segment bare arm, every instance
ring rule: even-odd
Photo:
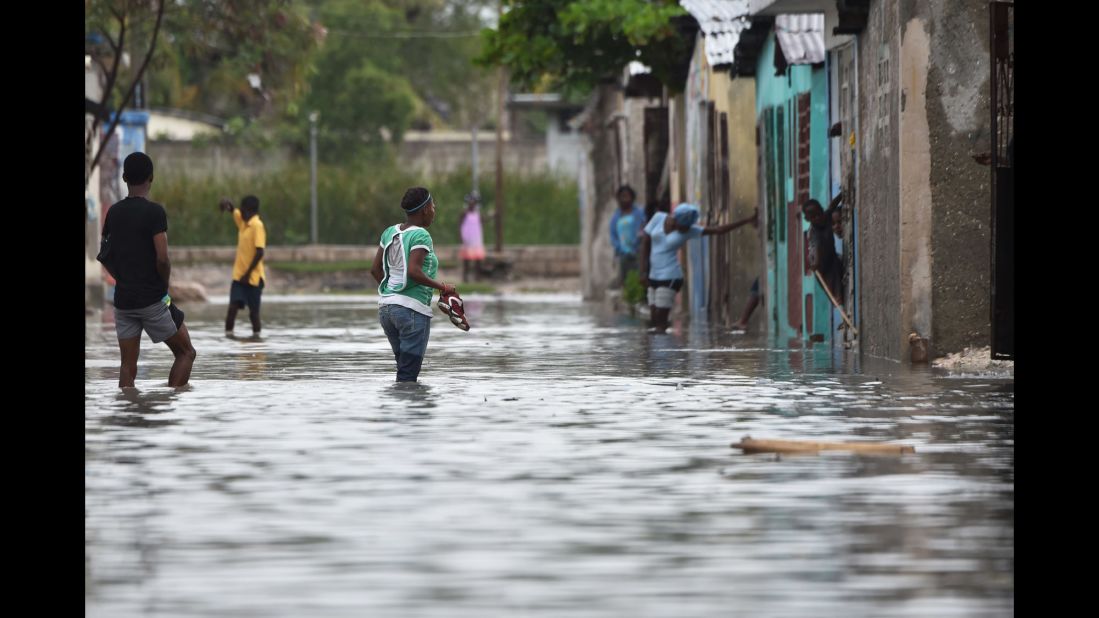
[[[409,278],[419,284],[427,286],[439,290],[444,293],[452,293],[456,291],[454,286],[436,281],[427,276],[423,272],[423,263],[427,253],[427,249],[413,249],[410,256],[410,261],[408,274]]]
[[[809,271],[814,271],[819,270],[821,258],[820,251],[821,249],[817,240],[817,237],[812,230],[807,232],[807,259]]]
[[[156,267],[159,275],[164,280],[165,284],[169,284],[171,267],[168,255],[168,244],[166,232],[161,232],[153,236],[153,240],[156,254]]]
[[[108,215],[104,222],[104,225],[102,231],[102,238],[109,241],[111,232],[111,221],[110,214],[108,211]],[[106,263],[100,262],[107,271],[111,277],[117,280],[117,276]]]
[[[642,232],[640,240],[639,253],[638,251],[639,261],[640,281],[644,287],[648,287],[648,282],[649,264],[651,252],[651,238],[648,233]]]
[[[383,262],[384,256],[382,247],[380,245],[378,248],[372,264],[370,273],[380,285],[384,277]]]
[[[718,235],[723,234],[748,224],[750,223],[755,224],[758,218],[758,209],[756,209],[752,216],[739,221],[722,225],[706,227],[703,232],[703,235]]]
[[[261,247],[256,248],[254,257],[251,263],[240,279],[241,283],[248,284],[252,270],[256,267],[264,255],[264,248]]]

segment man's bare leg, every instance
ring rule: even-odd
[[[134,383],[136,375],[137,363],[140,351],[140,334],[139,336],[127,339],[119,339],[118,342],[121,354],[121,360],[119,384],[120,388],[134,387]]]
[[[758,306],[760,299],[759,295],[752,295],[739,320],[733,325],[733,329],[738,330],[747,330],[748,321],[756,307]]]
[[[250,308],[249,313],[249,317],[252,327],[253,337],[258,337],[260,334],[261,326],[260,317],[260,313],[259,309],[251,310]]]
[[[187,384],[192,370],[193,364],[197,354],[191,343],[185,323],[179,329],[176,334],[164,341],[175,355],[175,360],[170,371],[168,385],[174,387],[179,387]]]
[[[226,317],[225,330],[227,334],[232,333],[234,329],[236,316],[239,308],[236,304],[230,303]]]

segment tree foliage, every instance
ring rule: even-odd
[[[315,46],[315,32],[301,8],[291,0],[85,0],[86,53],[98,67],[103,94],[96,103],[100,109],[86,134],[86,182],[97,163],[103,144],[94,145],[101,123],[112,116],[111,128],[116,123],[118,110],[135,105],[182,108],[226,116],[245,114],[255,117],[293,110],[293,103],[303,94],[309,54]],[[100,139],[111,134],[109,126]]]
[[[226,121],[226,133],[216,138],[253,145],[290,144],[303,152],[308,142],[309,113],[319,111],[319,137],[324,158],[373,157],[412,129],[485,127],[495,121],[495,75],[472,61],[481,48],[480,34],[495,2],[483,0],[85,0],[85,26],[88,52],[107,76],[116,58],[130,57],[131,64],[120,63],[119,83],[133,84],[135,95],[126,101],[124,86],[113,87],[105,100],[111,111],[138,103],[148,106],[189,110],[219,117]],[[155,46],[150,31],[158,5],[165,7]],[[152,51],[146,72],[137,74],[142,48]],[[127,31],[120,42],[123,23]]]
[[[674,77],[685,53],[689,53],[692,43],[679,35],[673,19],[687,12],[673,0],[505,0],[507,10],[496,29],[483,31],[483,49],[476,61],[483,65],[501,65],[507,68],[513,82],[529,89],[545,82],[548,76],[557,86],[568,91],[587,91],[602,81],[616,77],[629,62],[636,60],[650,67],[654,75],[672,88],[679,85]]]
[[[476,4],[459,0],[325,0],[314,5],[316,19],[325,25],[327,36],[317,58],[305,105],[320,112],[320,124],[329,144],[327,150],[344,145],[398,141],[409,128],[427,129],[447,126],[465,128],[485,121],[484,111],[491,108],[492,91],[487,73],[471,63],[478,49],[476,34],[483,25]]]

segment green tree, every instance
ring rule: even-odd
[[[327,155],[342,156],[365,145],[399,141],[409,128],[426,129],[443,126],[467,127],[482,120],[493,94],[489,75],[471,62],[479,49],[478,32],[483,25],[477,9],[480,4],[455,0],[322,0],[310,3],[313,17],[325,28],[326,36],[315,64],[305,105],[320,112],[320,125]]]
[[[158,0],[155,4],[128,0],[103,0],[96,2],[85,0],[85,27],[86,53],[100,69],[101,95],[99,101],[91,101],[92,122],[86,124],[85,155],[85,186],[97,166],[109,137],[117,126],[120,118],[116,112],[129,104],[135,94],[155,52],[165,13],[165,0]],[[98,143],[99,129],[104,120],[109,120],[109,126]],[[131,57],[138,59],[130,62]]]
[[[176,3],[166,17],[164,42],[151,75],[153,79],[150,100],[155,105],[180,107],[227,117],[262,118],[297,111],[294,105],[305,91],[310,58],[319,38],[302,5],[291,0],[184,0]]]
[[[407,78],[401,74],[401,60],[395,53],[382,53],[384,41],[369,35],[404,30],[404,14],[380,1],[331,0],[317,4],[314,15],[327,31],[309,85],[306,107],[320,112],[320,120],[326,142],[322,152],[331,155],[356,148],[363,143],[377,144],[386,142],[386,132],[398,139],[407,129],[419,102]]]
[[[486,29],[483,34],[483,49],[476,62],[485,66],[502,65],[507,68],[513,82],[529,88],[552,78],[556,86],[569,92],[588,91],[601,81],[616,77],[629,62],[636,60],[650,67],[657,78],[673,88],[681,84],[680,72],[684,55],[689,54],[693,43],[678,34],[674,18],[687,13],[675,0],[503,0],[508,9],[495,30]]]
[[[321,155],[332,160],[386,151],[384,144],[399,141],[406,130],[451,127],[465,129],[488,122],[494,112],[494,75],[471,62],[480,49],[480,33],[486,6],[494,6],[490,0],[175,0],[166,2],[163,30],[146,77],[150,105],[195,110],[227,119],[227,134],[216,139],[261,145],[274,142],[291,144],[304,151],[308,139],[308,112],[320,111]],[[88,5],[95,9],[126,0],[95,0]]]
[[[102,73],[103,97],[97,102],[99,111],[86,137],[86,152],[94,151],[86,168],[86,180],[97,163],[101,149],[91,147],[100,124],[111,112],[131,105],[140,92],[146,104],[198,110],[228,117],[258,117],[298,112],[294,106],[304,92],[309,58],[318,38],[300,3],[284,0],[85,0],[86,50]]]

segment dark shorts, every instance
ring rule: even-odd
[[[649,279],[649,287],[654,288],[668,287],[675,291],[679,291],[683,285],[683,279],[665,280],[657,280]]]
[[[755,296],[759,296],[759,278],[757,277],[754,281],[751,287],[751,295]]]
[[[261,299],[264,282],[261,278],[259,286],[252,286],[243,284],[238,281],[233,281],[231,285],[230,294],[230,304],[235,304],[239,309],[247,305],[250,311],[258,312],[260,308]]]
[[[173,321],[178,329],[182,327],[184,321],[185,315],[183,311],[177,307],[177,306],[174,302],[169,305],[169,311],[171,315]]]

